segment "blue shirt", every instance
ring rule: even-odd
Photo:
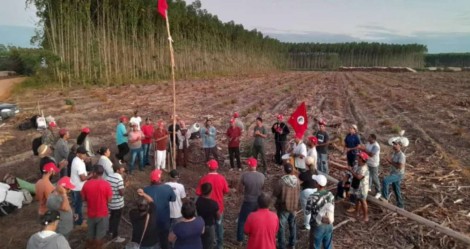
[[[168,230],[170,226],[170,207],[169,203],[176,201],[176,196],[173,190],[168,184],[155,184],[148,186],[144,188],[144,192],[152,198],[154,202],[155,206],[155,211],[157,215],[156,221],[157,225],[160,229]]]
[[[216,141],[215,139],[216,135],[216,131],[215,127],[211,126],[210,128],[209,126],[209,134],[206,134],[207,127],[202,127],[200,131],[200,133],[202,140],[203,144],[203,148],[212,148],[216,146]]]
[[[116,131],[116,141],[117,145],[118,145],[129,142],[127,136],[124,136],[127,132],[125,125],[123,123],[119,123],[117,126]]]
[[[344,141],[346,146],[346,148],[353,148],[361,144],[361,141],[358,135],[356,134],[348,134],[345,139]],[[357,152],[357,150],[352,150],[348,151],[348,154],[356,154]]]
[[[175,244],[174,249],[203,249],[201,237],[205,225],[203,219],[198,216],[193,221],[187,222],[180,222],[174,225],[173,229],[173,233],[175,234],[177,238]]]

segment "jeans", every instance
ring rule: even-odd
[[[328,161],[328,154],[318,154],[317,168],[319,171],[324,173],[328,175],[329,174]]]
[[[307,215],[305,214],[305,210],[308,198],[310,195],[316,192],[316,189],[309,188],[301,191],[300,196],[300,203],[303,211],[304,217],[304,226],[306,229],[310,229],[310,224],[311,214]]]
[[[392,184],[392,187],[396,197],[397,202],[397,206],[400,208],[404,208],[404,205],[403,200],[401,195],[400,184],[403,177],[403,174],[391,174],[383,179],[382,195],[384,199],[385,198],[388,199],[389,191],[389,185]]]
[[[222,213],[220,219],[216,221],[215,225],[215,229],[217,246],[216,248],[219,249],[223,249],[224,236],[223,219],[223,215]]]
[[[297,241],[296,231],[296,227],[295,214],[287,211],[278,211],[278,215],[280,224],[279,229],[277,236],[278,242],[277,248],[280,249],[284,249],[286,248],[285,241],[285,237],[286,229],[288,226],[288,228],[290,232],[288,244],[288,247],[294,247]]]
[[[244,238],[244,226],[246,222],[247,218],[250,213],[255,211],[258,207],[257,201],[251,202],[244,201],[241,207],[241,209],[238,217],[237,232],[237,241],[239,242],[243,242]]]
[[[218,155],[217,146],[213,146],[215,147],[208,148],[204,148],[205,156],[205,158],[206,162],[210,160],[210,159],[211,153],[213,157],[217,162],[218,160]]]
[[[143,161],[144,165],[148,165],[150,164],[149,161],[150,144],[142,144],[143,154]]]
[[[236,160],[238,169],[239,168],[241,168],[240,150],[239,147],[235,147],[231,148],[229,147],[228,149],[229,153],[230,165],[232,169],[235,167],[234,161]]]
[[[118,230],[121,218],[122,212],[123,209],[121,208],[122,209],[110,210],[109,227],[109,233],[112,234],[112,238],[116,238],[118,235]]]
[[[118,158],[120,160],[124,160],[124,158],[129,151],[128,143],[123,143],[118,145],[118,153],[116,154],[116,158]]]
[[[321,225],[313,226],[310,231],[309,236],[309,249],[318,249],[322,248],[322,243],[324,249],[331,249],[333,248],[332,244],[333,226],[332,224],[323,224]]]
[[[132,173],[132,169],[133,170],[135,165],[136,157],[139,156],[139,167],[142,171],[143,170],[144,164],[144,159],[143,157],[144,153],[141,147],[136,149],[131,149],[131,161],[129,167],[129,173]]]
[[[76,225],[82,225],[83,221],[82,204],[83,204],[82,200],[81,193],[80,191],[72,191],[72,197],[73,205],[75,213],[78,217],[78,219],[73,223]]]
[[[203,249],[212,249],[214,248],[215,232],[215,225],[210,225],[212,226],[205,226],[205,229],[204,234],[201,235],[202,242],[203,246]]]
[[[267,174],[266,162],[265,157],[265,150],[263,145],[253,145],[253,157],[262,163],[257,165],[261,166],[260,167],[260,172],[264,173],[262,174]],[[260,159],[258,160],[258,154],[260,157]]]
[[[371,190],[373,185],[374,185],[375,191],[375,193],[381,193],[381,187],[379,177],[379,166],[375,167],[368,166],[369,171],[370,175],[369,180],[369,187]]]
[[[286,149],[287,141],[276,141],[275,144],[276,148],[275,157],[275,162],[280,165],[282,165],[283,162],[281,156],[282,158],[282,155],[286,154]]]

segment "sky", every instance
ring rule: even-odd
[[[470,0],[320,0],[201,0],[202,7],[220,18],[223,22],[233,21],[241,24],[247,29],[257,29],[265,34],[283,41],[296,42],[336,42],[363,41],[393,43],[419,43],[427,45],[430,53],[444,52],[470,52]],[[19,32],[24,35],[24,31],[12,32],[11,26],[18,26],[29,27],[30,32],[35,32],[30,28],[35,26],[37,19],[34,8],[25,9],[25,0],[0,0],[0,44],[3,40],[17,37]],[[9,26],[9,33],[3,32],[1,26]],[[189,4],[195,0],[186,0]]]

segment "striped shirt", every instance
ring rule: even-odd
[[[113,193],[111,202],[108,203],[108,208],[111,210],[115,210],[120,209],[124,207],[124,197],[119,194],[119,189],[124,189],[124,182],[122,176],[118,173],[113,173],[112,175],[108,176],[106,180],[110,183],[112,190]]]

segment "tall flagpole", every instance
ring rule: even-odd
[[[172,161],[173,169],[176,169],[176,99],[175,68],[175,64],[174,55],[173,44],[172,46],[173,41],[171,36],[169,22],[168,12],[169,11],[165,10],[166,19],[166,25],[168,36],[169,45],[171,61],[171,72],[172,76],[173,92],[173,127],[172,134],[173,132],[172,138],[173,142],[172,151]]]

